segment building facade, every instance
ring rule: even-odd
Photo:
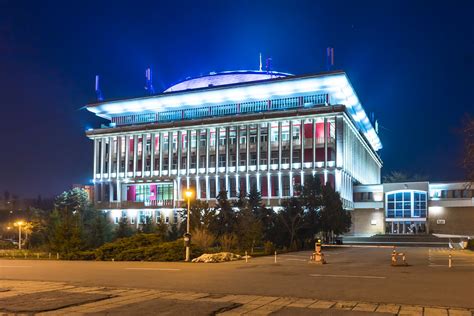
[[[465,182],[437,183],[421,182],[408,182],[404,183],[393,183],[370,185],[359,185],[354,187],[354,209],[352,213],[352,228],[350,234],[364,236],[379,234],[424,234],[429,233],[434,234],[474,236],[474,188],[473,183]]]
[[[109,125],[87,131],[87,136],[94,142],[93,175],[95,204],[99,208],[110,212],[115,223],[123,216],[127,216],[133,224],[139,225],[147,216],[167,222],[177,221],[176,211],[181,205],[185,188],[194,188],[197,198],[213,203],[219,191],[226,190],[231,199],[255,186],[269,207],[278,207],[283,199],[293,196],[296,185],[303,184],[307,176],[318,175],[324,183],[330,182],[340,194],[346,209],[354,209],[353,184],[379,184],[382,164],[377,152],[382,146],[379,138],[345,73],[340,71],[300,76],[272,72],[240,71],[214,74],[184,81],[169,88],[162,93],[144,97],[102,102],[87,105],[88,110],[110,121]]]

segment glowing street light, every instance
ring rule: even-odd
[[[25,223],[25,222],[20,220],[20,221],[15,222],[14,225],[17,226],[18,226],[19,232],[19,240],[18,245],[20,251],[22,249],[21,242],[22,235],[21,228]]]
[[[191,235],[190,234],[190,201],[193,196],[193,191],[188,189],[184,193],[184,194],[187,199],[187,228],[186,233],[184,237],[185,238],[186,250],[186,257],[185,261],[190,261],[190,244],[191,240],[190,239]]]

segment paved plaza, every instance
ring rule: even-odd
[[[216,314],[239,315],[245,314],[262,315],[270,314],[281,315],[369,315],[373,314],[424,315],[472,315],[474,304],[472,297],[474,289],[474,253],[437,248],[401,248],[397,250],[405,253],[409,266],[390,267],[391,248],[345,247],[324,250],[329,264],[324,265],[308,264],[309,252],[301,252],[278,255],[276,264],[273,256],[255,258],[246,263],[242,261],[217,264],[205,264],[150,262],[95,262],[40,260],[0,260],[0,311],[5,313],[88,314],[140,314],[149,315],[164,314],[209,315]],[[448,267],[448,255],[452,254],[452,268]]]

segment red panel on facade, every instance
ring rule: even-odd
[[[316,148],[316,161],[324,161],[325,156],[324,149],[325,148]]]
[[[262,197],[268,197],[268,192],[267,179],[266,177],[262,177],[261,180],[261,191]]]
[[[312,154],[312,149],[310,148],[308,148],[304,150],[304,162],[312,162],[313,157]]]
[[[134,139],[132,138],[130,138],[129,143],[129,152],[131,153],[133,152],[134,144]]]
[[[324,138],[324,123],[316,123],[316,137],[317,139],[321,139]]]
[[[277,193],[278,187],[278,177],[274,176],[271,176],[270,180],[271,189],[271,193],[272,197],[274,197],[278,195]]]
[[[150,200],[156,200],[157,194],[157,185],[152,185],[154,184],[150,185]]]
[[[312,124],[310,123],[306,123],[308,124],[304,124],[304,135],[306,139],[313,138],[312,133],[313,135],[312,130]]]
[[[136,189],[134,185],[130,186],[128,186],[127,189],[127,201],[135,201],[136,193]]]

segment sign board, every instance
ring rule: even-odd
[[[437,219],[436,223],[440,225],[444,225],[445,224],[445,220],[443,219]]]

